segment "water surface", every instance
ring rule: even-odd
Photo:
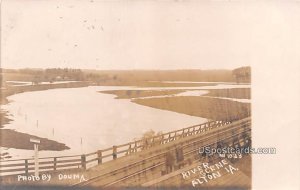
[[[120,89],[119,87],[85,87],[81,88],[55,89],[41,91],[29,92],[18,94],[8,97],[10,103],[3,106],[3,109],[8,110],[13,121],[9,124],[5,124],[4,128],[11,129],[64,143],[72,149],[61,151],[41,151],[40,156],[53,156],[79,154],[92,152],[97,150],[132,141],[134,138],[141,137],[143,133],[151,129],[157,132],[160,131],[166,132],[205,122],[205,118],[196,117],[169,111],[157,109],[136,104],[124,99],[115,99],[114,95],[99,93],[99,91],[107,90]],[[5,150],[11,154],[14,158],[19,157],[23,158],[32,155],[32,151],[28,150],[10,149]]]

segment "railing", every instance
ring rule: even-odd
[[[164,144],[189,136],[195,135],[212,129],[213,128],[220,127],[228,124],[231,122],[221,121],[211,121],[209,122],[192,126],[178,130],[166,133],[152,137],[139,140],[120,145],[105,149],[100,150],[87,154],[70,156],[52,157],[39,158],[39,172],[52,171],[66,169],[87,169],[93,166],[101,164],[110,160],[114,160],[118,158],[147,149],[154,146]],[[28,159],[2,160],[0,162],[0,176],[23,174],[28,175],[34,173],[34,161],[33,157]]]

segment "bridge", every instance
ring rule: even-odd
[[[195,167],[203,162],[216,163],[222,159],[217,156],[211,156],[198,153],[201,147],[247,147],[251,146],[251,118],[245,118],[240,120],[231,122],[225,121],[212,121],[155,136],[100,150],[87,154],[70,156],[39,158],[39,165],[40,173],[51,174],[52,178],[51,181],[25,181],[21,183],[28,185],[64,185],[80,187],[82,186],[108,188],[111,187],[129,187],[133,186],[138,187],[191,186],[190,181],[184,180],[181,176],[183,172]],[[34,172],[34,159],[26,159],[4,160],[0,161],[0,170],[1,180],[3,184],[11,184],[20,183],[16,181],[16,175],[31,176]],[[224,174],[223,179],[218,179],[204,185],[220,184],[231,185],[242,187],[248,187],[251,182],[251,176],[245,174],[241,171],[237,171],[235,175]],[[168,168],[168,155],[175,155],[179,149],[182,153],[182,159],[173,162],[171,172]],[[60,180],[58,175],[63,173],[67,177],[75,174],[84,178],[82,180]],[[236,159],[228,158],[224,158],[228,163],[237,164]],[[249,165],[249,158],[251,163],[251,156],[244,156]],[[245,168],[245,163],[240,165]],[[230,183],[235,180],[234,184]]]

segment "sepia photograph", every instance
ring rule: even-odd
[[[187,189],[260,189],[253,186],[254,168],[253,156],[268,157],[277,155],[279,150],[274,144],[252,145],[256,139],[252,128],[263,130],[259,124],[252,126],[253,104],[253,81],[264,82],[251,73],[261,73],[257,65],[270,60],[257,58],[269,54],[279,54],[290,49],[276,49],[277,42],[286,42],[288,33],[297,21],[285,22],[284,17],[293,16],[293,3],[279,4],[271,1],[263,3],[248,1],[208,1],[178,0],[172,1],[138,0],[1,0],[1,56],[0,84],[1,89],[0,104],[0,189]],[[275,37],[270,40],[267,36],[273,32]],[[272,136],[265,135],[265,141]]]

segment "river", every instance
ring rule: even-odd
[[[100,93],[100,91],[111,90],[128,90],[130,89],[139,90],[185,89],[190,90],[196,89],[200,90],[209,89],[240,88],[249,88],[251,85],[218,84],[220,85],[197,87],[155,87],[151,88],[110,86],[93,86],[78,88],[56,89],[41,91],[29,92],[13,95],[8,97],[9,103],[2,106],[2,109],[9,111],[12,121],[8,124],[4,125],[4,129],[11,129],[45,138],[66,144],[71,149],[62,151],[40,151],[40,157],[70,155],[88,153],[98,150],[121,144],[126,143],[140,137],[146,132],[150,130],[166,132],[197,124],[204,123],[207,119],[149,107],[133,103],[128,99],[115,99],[115,95]],[[19,158],[32,157],[34,151],[1,147],[1,151],[9,153],[12,158]],[[206,94],[197,92],[199,96]]]

